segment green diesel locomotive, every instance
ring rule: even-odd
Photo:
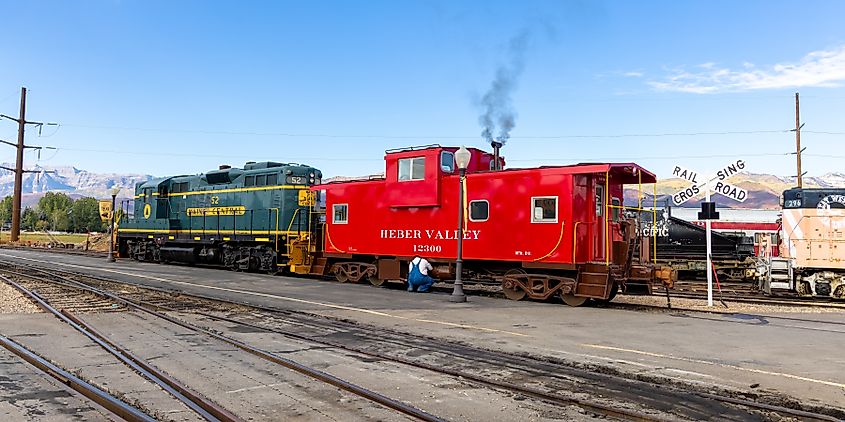
[[[118,255],[144,261],[197,263],[223,265],[233,270],[276,271],[287,267],[292,255],[308,254],[317,248],[312,233],[317,220],[312,212],[314,196],[308,187],[321,183],[322,173],[317,169],[306,165],[271,162],[247,162],[242,169],[222,166],[217,170],[198,175],[184,175],[156,179],[136,185],[134,204],[127,204],[123,214],[130,215],[119,222],[116,238]]]

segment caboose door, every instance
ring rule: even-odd
[[[606,259],[605,252],[606,254],[605,223],[605,203],[606,199],[605,190],[605,185],[601,184],[604,180],[597,180],[595,188],[594,205],[595,203],[594,222],[592,225],[594,229],[595,249],[593,253],[594,259],[598,261]]]

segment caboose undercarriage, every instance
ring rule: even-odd
[[[601,262],[572,265],[556,265],[474,260],[468,260],[463,263],[463,277],[467,284],[479,283],[500,285],[505,296],[512,300],[530,299],[543,301],[558,297],[570,306],[581,306],[589,300],[610,301],[620,292],[632,294],[651,294],[653,290],[653,280],[662,279],[666,285],[671,285],[675,274],[669,269],[655,268],[649,265],[617,265]],[[388,281],[400,281],[407,278],[409,257],[387,257],[357,256],[342,254],[330,254],[315,261],[315,265],[310,273],[316,275],[333,275],[338,281],[356,283],[365,280],[379,287]],[[431,260],[435,270],[429,274],[442,281],[454,280],[455,276],[455,262]]]

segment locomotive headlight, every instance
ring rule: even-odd
[[[313,179],[315,176],[315,174],[316,173],[312,172],[308,175],[311,176],[309,177]]]
[[[290,175],[292,174],[292,170],[288,169],[285,172],[286,175]]]

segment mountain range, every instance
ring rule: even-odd
[[[36,166],[30,169],[34,172],[24,174],[22,185],[22,203],[24,207],[35,204],[45,192],[63,192],[75,199],[87,196],[103,199],[110,197],[110,190],[114,187],[120,187],[119,198],[133,197],[136,183],[148,181],[154,177],[150,175],[109,173],[95,173],[69,166]],[[14,188],[14,172],[0,168],[0,198],[13,194]],[[8,168],[14,168],[13,164],[3,163],[2,166]]]
[[[86,196],[92,196],[98,198],[109,198],[111,187],[120,187],[121,193],[117,196],[124,198],[133,196],[135,184],[153,179],[152,175],[112,173],[95,173],[69,166],[34,166],[35,173],[25,173],[23,183],[23,200],[24,206],[35,204],[41,196],[48,191],[65,193],[75,198]],[[729,182],[748,191],[748,199],[740,203],[719,195],[713,195],[713,199],[722,207],[749,209],[779,209],[779,199],[782,192],[796,185],[796,177],[782,177],[768,174],[740,173],[730,178]],[[803,182],[804,187],[815,188],[845,188],[845,173],[834,172],[817,177],[804,177]],[[657,204],[662,206],[666,200],[670,201],[673,194],[689,186],[689,182],[682,179],[673,178],[661,180],[657,184]],[[0,198],[13,194],[14,175],[12,171],[0,169]],[[624,202],[634,205],[637,201],[637,191],[627,188]],[[644,186],[644,205],[652,204],[653,189],[649,186]],[[340,176],[325,180],[325,182],[358,179],[361,178]],[[698,207],[699,199],[686,202],[685,207]],[[10,168],[14,166],[5,163],[1,166]]]
[[[738,202],[718,194],[713,194],[711,198],[721,207],[744,209],[780,209],[780,196],[787,189],[797,186],[796,176],[782,177],[768,174],[746,173],[738,173],[726,181],[734,186],[744,189],[748,192],[748,198],[743,202]],[[679,178],[671,178],[658,181],[656,188],[658,205],[661,206],[668,201],[671,205],[672,195],[690,186],[690,182]],[[816,177],[804,177],[802,183],[805,188],[845,188],[845,173],[835,172]],[[637,190],[626,189],[625,196],[625,204],[637,204]],[[644,204],[647,206],[653,204],[653,188],[649,186],[643,189]],[[703,194],[683,204],[684,207],[698,207],[703,198]]]

